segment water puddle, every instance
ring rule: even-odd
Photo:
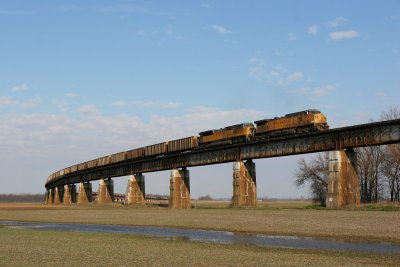
[[[232,232],[224,231],[202,230],[144,226],[130,226],[110,225],[88,224],[67,224],[26,222],[4,221],[0,221],[0,225],[10,228],[19,229],[54,230],[81,232],[109,233],[122,234],[128,234],[154,236],[170,240],[186,240],[194,242],[219,243],[228,244],[240,244],[287,248],[318,249],[357,251],[388,253],[400,253],[400,245],[384,243],[352,243],[329,240],[324,240],[307,237],[285,236],[253,235],[246,235]]]

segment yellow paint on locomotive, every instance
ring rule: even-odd
[[[238,128],[226,129],[226,128],[218,130],[215,130],[213,134],[200,136],[199,141],[199,143],[210,143],[215,142],[222,141],[235,138],[244,137],[248,138],[248,137],[252,136],[254,127],[249,125],[249,126],[242,127]]]
[[[290,117],[283,117],[266,121],[264,125],[257,125],[256,134],[265,133],[284,130],[289,129],[310,126],[318,125],[322,125],[326,126],[327,124],[326,118],[321,112],[316,114],[311,114],[301,115]]]

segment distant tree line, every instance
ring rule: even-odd
[[[209,195],[205,195],[207,196],[200,196],[199,195],[198,200],[213,200],[211,196]]]
[[[44,194],[0,194],[0,202],[3,203],[9,203],[14,202],[12,203],[23,202],[44,202]]]
[[[355,149],[357,156],[357,168],[359,179],[359,184],[361,203],[372,203],[381,200],[396,202],[400,202],[400,144],[391,144],[393,145],[363,147]],[[296,178],[295,182],[297,186],[304,186],[306,183],[310,185],[311,193],[314,201],[319,202],[324,206],[327,192],[329,175],[328,170],[328,152],[318,154],[307,163],[303,158],[299,160],[297,169],[295,173]],[[393,107],[388,110],[390,111],[382,113],[381,120],[400,119],[400,107]]]

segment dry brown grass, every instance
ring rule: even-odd
[[[396,254],[383,254],[329,251],[284,249],[267,248],[251,246],[197,243],[175,240],[165,240],[158,238],[116,234],[86,233],[27,230],[0,228],[0,266],[7,266],[381,266],[395,266],[400,260],[400,256]]]
[[[152,226],[161,226],[185,228],[210,229],[252,233],[260,233],[274,235],[286,235],[305,236],[363,241],[386,241],[400,243],[400,212],[396,211],[387,212],[383,211],[348,210],[321,210],[290,208],[272,208],[238,209],[216,208],[199,208],[188,210],[172,210],[164,208],[140,208],[126,207],[121,205],[101,206],[92,205],[86,206],[49,206],[34,204],[0,204],[0,220],[34,221],[49,222],[89,223]]]

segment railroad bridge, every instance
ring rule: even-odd
[[[360,204],[360,198],[358,185],[357,162],[354,148],[359,147],[400,143],[400,119],[331,129],[319,132],[307,133],[261,140],[196,149],[164,156],[126,160],[117,164],[109,164],[84,170],[79,170],[66,174],[61,174],[56,178],[46,182],[46,204],[69,204],[73,203],[84,204],[93,201],[91,181],[99,180],[99,188],[96,199],[97,204],[113,202],[114,196],[112,178],[126,175],[130,176],[125,197],[125,204],[145,205],[145,181],[143,173],[165,170],[171,170],[169,208],[190,208],[190,180],[188,167],[233,162],[233,187],[232,206],[253,206],[257,204],[256,173],[255,164],[252,159],[275,157],[316,152],[329,151],[329,178],[327,200],[327,206],[332,208]],[[79,193],[75,185],[79,183]]]

